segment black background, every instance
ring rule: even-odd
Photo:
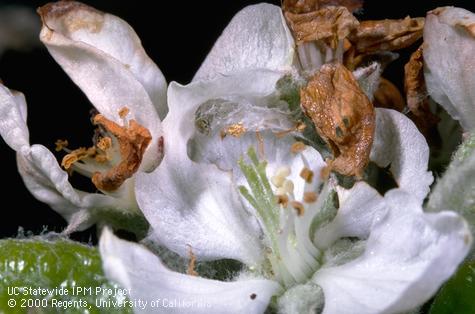
[[[103,0],[105,1],[83,1],[99,9],[119,16],[128,22],[138,34],[148,54],[158,65],[168,81],[189,82],[216,39],[235,13],[245,6],[259,1],[235,1],[231,0],[213,1],[134,1]],[[29,52],[6,52],[0,60],[0,77],[9,88],[21,91],[25,94],[28,105],[28,121],[31,143],[41,143],[53,150],[55,140],[59,138],[68,138],[71,147],[89,146],[93,129],[89,122],[89,111],[91,106],[83,94],[69,79],[49,55],[45,49],[40,46]],[[19,226],[34,233],[40,233],[46,225],[49,230],[60,232],[66,225],[65,221],[46,205],[35,200],[26,189],[16,169],[15,153],[0,139],[1,190],[0,195],[0,237],[16,236]],[[364,19],[402,18],[407,15],[416,16],[424,16],[427,11],[436,7],[446,5],[460,6],[475,12],[475,1],[397,1],[367,0],[365,4],[363,13],[357,17]],[[402,67],[407,60],[409,52],[416,48],[412,47],[401,54],[401,58],[389,67],[385,75],[401,87]],[[45,3],[44,1],[0,1],[0,5],[20,4],[35,8]],[[94,240],[94,229],[72,236],[83,241]],[[86,189],[90,187],[88,182],[81,181],[76,174],[73,179],[76,186]],[[279,5],[281,1],[272,1],[272,3]]]

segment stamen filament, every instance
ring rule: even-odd
[[[272,269],[271,273],[275,279],[279,280],[286,286],[290,286],[307,281],[320,265],[319,259],[321,255],[320,251],[313,245],[310,232],[312,219],[317,210],[314,205],[318,203],[306,204],[295,200],[292,180],[285,179],[291,171],[280,167],[273,182],[277,190],[281,189],[283,194],[279,197],[275,196],[266,173],[267,162],[259,160],[253,148],[250,148],[248,154],[251,164],[246,164],[242,158],[238,163],[249,185],[250,190],[243,186],[239,187],[241,194],[255,209],[262,226],[266,241],[265,242],[269,247],[268,260]],[[297,213],[291,204],[299,204],[301,210]],[[310,189],[311,185],[304,180],[305,190]],[[278,201],[285,198],[285,201]]]

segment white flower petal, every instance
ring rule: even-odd
[[[166,138],[166,153],[161,165],[152,174],[137,174],[136,194],[139,205],[145,216],[152,226],[156,237],[163,245],[183,256],[188,256],[188,245],[192,247],[193,251],[199,259],[233,258],[248,263],[253,264],[263,258],[259,240],[259,232],[254,218],[245,211],[229,172],[222,171],[213,165],[195,163],[188,158],[187,143],[195,131],[195,111],[205,100],[241,93],[246,93],[254,97],[265,96],[274,91],[275,84],[282,74],[268,71],[251,71],[234,76],[223,77],[213,81],[199,81],[184,87],[171,82],[168,93],[168,102],[171,110],[164,122],[164,130]]]
[[[0,84],[0,135],[10,147],[16,151],[20,151],[24,147],[29,147],[29,132],[26,123],[26,105],[24,95],[18,92],[12,92],[6,87]]]
[[[297,141],[291,136],[279,137],[271,132],[260,132],[262,142],[258,138],[254,132],[248,132],[238,138],[231,136],[227,136],[223,139],[216,137],[210,137],[200,141],[192,158],[199,163],[204,162],[216,164],[220,169],[233,172],[233,178],[236,183],[240,185],[246,184],[245,179],[239,167],[238,162],[241,157],[246,157],[250,147],[254,148],[256,152],[264,154],[258,156],[268,162],[267,169],[267,175],[269,179],[275,175],[277,170],[282,167],[290,167],[291,173],[288,178],[294,182],[295,186],[294,193],[297,199],[302,199],[304,192],[304,179],[299,174],[304,167],[308,167],[315,174],[311,184],[306,185],[308,190],[315,190],[320,182],[320,173],[323,167],[326,165],[321,156],[314,148],[308,146],[300,154],[295,154],[291,152],[292,145]]]
[[[53,57],[70,77],[82,90],[97,109],[109,119],[122,125],[122,121],[118,113],[121,108],[126,107],[131,110],[128,118],[132,118],[149,130],[152,135],[152,141],[147,150],[140,169],[150,171],[160,162],[159,145],[161,134],[161,124],[154,105],[151,101],[159,101],[162,115],[165,111],[163,106],[165,87],[161,73],[145,54],[135,34],[125,22],[117,18],[76,2],[62,2],[54,3],[43,7],[41,11],[44,24],[41,32],[40,38],[46,46]],[[156,84],[156,89],[152,88]]]
[[[75,212],[79,211],[81,207],[81,199],[77,192],[70,184],[68,180],[68,176],[66,172],[60,168],[53,154],[46,148],[40,145],[33,145],[32,147],[25,150],[21,153],[17,154],[18,169],[28,190],[32,193],[35,198],[47,204],[60,214],[68,221]]]
[[[165,158],[160,165],[152,174],[138,173],[136,192],[138,203],[148,221],[152,225],[155,235],[165,246],[183,256],[188,256],[189,245],[200,259],[232,258],[253,264],[262,258],[258,235],[256,228],[252,228],[252,219],[244,209],[238,197],[237,188],[233,184],[230,173],[219,170],[214,165],[198,164],[184,159],[176,160]]]
[[[366,239],[369,235],[374,222],[378,221],[385,216],[387,212],[383,198],[377,191],[366,183],[361,181],[357,183],[349,190],[337,187],[338,198],[340,206],[336,216],[331,222],[317,230],[315,237],[315,242],[316,246],[323,249],[327,248],[337,240],[344,237],[357,237],[361,239]]]
[[[475,31],[473,27],[475,20],[475,14],[464,9],[451,7],[443,7],[429,12],[426,19],[424,30],[424,44],[425,78],[430,96],[447,110],[454,119],[459,120],[463,128],[467,130],[475,128]]]
[[[276,282],[260,279],[231,282],[223,282],[177,273],[166,268],[158,258],[145,248],[137,244],[118,239],[106,228],[100,239],[100,251],[103,262],[103,268],[107,277],[121,284],[123,288],[130,289],[130,299],[140,299],[148,303],[144,309],[134,307],[134,313],[263,313],[266,309],[271,297],[281,288]],[[149,303],[154,300],[158,300],[159,307],[152,308]],[[165,307],[172,302],[178,302],[183,306]]]
[[[116,198],[101,194],[87,193],[74,189],[68,180],[68,174],[62,169],[61,169],[54,156],[47,148],[41,145],[33,145],[31,148],[25,147],[21,152],[17,153],[17,158],[18,170],[26,186],[35,198],[47,204],[66,219],[70,224],[65,232],[69,233],[86,229],[90,226],[95,223],[94,215],[95,211],[104,210],[129,208],[131,206],[126,198]],[[88,215],[83,211],[88,210]]]
[[[325,305],[323,313],[398,313],[410,310],[421,304],[431,297],[446,280],[453,274],[468,252],[472,241],[467,224],[460,216],[452,212],[443,212],[435,214],[424,214],[419,201],[407,193],[397,189],[388,192],[385,197],[388,208],[388,215],[374,224],[363,255],[349,263],[335,267],[321,268],[312,279],[323,288],[325,296]]]
[[[212,79],[221,75],[228,75],[251,69],[264,69],[280,71],[290,71],[294,56],[294,44],[292,36],[288,29],[280,7],[268,4],[257,4],[245,8],[236,14],[217,41],[192,81]]]
[[[418,130],[412,121],[402,114],[394,110],[381,108],[376,108],[376,129],[370,159],[379,166],[384,168],[390,165],[390,170],[395,180],[398,184],[400,188],[412,194],[422,202],[429,191],[429,187],[433,180],[432,174],[428,171],[429,149],[426,141],[424,137]]]

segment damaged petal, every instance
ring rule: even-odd
[[[404,67],[405,73],[404,83],[405,87],[406,97],[408,107],[411,113],[409,116],[414,122],[418,128],[427,138],[430,134],[431,131],[439,121],[439,118],[430,111],[428,93],[425,81],[424,74],[423,47],[422,45],[412,54],[409,61]]]
[[[307,86],[301,89],[301,105],[305,114],[312,119],[317,131],[330,147],[333,152],[335,158],[331,163],[331,169],[344,175],[351,175],[361,176],[364,169],[368,163],[374,135],[375,121],[375,115],[373,106],[358,84],[352,73],[341,64],[326,64],[311,78]]]
[[[362,21],[359,25],[356,31],[349,36],[350,40],[359,54],[364,53],[370,53],[378,51],[383,51],[387,50],[391,51],[405,48],[411,45],[422,37],[424,22],[424,18],[414,18],[406,17],[405,19],[393,20],[392,19],[378,20]]]
[[[392,109],[401,112],[403,111],[406,105],[403,97],[401,93],[397,87],[393,83],[386,79],[381,77],[379,85],[377,89],[374,94],[374,106],[376,107]]]
[[[115,136],[118,142],[120,151],[121,161],[116,165],[107,171],[102,173],[97,171],[92,177],[92,181],[97,188],[104,191],[113,191],[120,187],[125,180],[129,178],[137,171],[139,167],[146,149],[152,138],[150,132],[144,127],[139,124],[134,120],[130,120],[128,127],[123,127],[99,114],[94,117],[94,123],[102,126],[110,133]]]
[[[316,11],[304,14],[294,14],[290,12],[285,13],[286,18],[297,42],[297,44],[301,44],[305,42],[318,41],[322,40],[334,48],[337,42],[344,39],[357,27],[359,23],[355,17],[344,7],[326,7]]]
[[[62,29],[64,32],[73,33],[81,29],[86,29],[92,33],[97,33],[101,31],[104,23],[104,13],[82,3],[73,1],[59,1],[57,2],[49,3],[41,7],[39,7],[37,11],[41,18],[43,25],[52,31]]]

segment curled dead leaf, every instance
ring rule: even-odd
[[[376,107],[392,109],[402,112],[406,105],[403,97],[401,93],[397,87],[393,83],[386,79],[381,77],[380,82],[378,88],[374,94],[374,106]]]
[[[298,44],[305,42],[318,41],[323,40],[333,48],[335,48],[338,41],[345,39],[358,25],[359,23],[355,17],[344,7],[326,7],[315,11],[303,14],[296,14],[289,12],[285,12],[285,16]]]
[[[429,105],[429,99],[424,76],[423,46],[421,46],[412,54],[409,61],[404,67],[405,73],[404,81],[407,104],[411,114],[409,115],[421,132],[427,137],[428,137],[431,131],[439,121],[439,118],[434,115],[430,110]]]
[[[377,20],[361,21],[356,31],[349,36],[350,41],[352,42],[358,54],[389,50],[390,51],[406,48],[414,43],[422,37],[424,22],[424,18],[413,18],[407,17],[403,19],[393,19]]]
[[[369,156],[373,140],[375,125],[375,116],[374,109],[368,98],[360,88],[352,73],[341,64],[325,64],[309,81],[306,87],[301,89],[301,106],[306,115],[311,118],[319,135],[326,141],[332,150],[335,158],[331,163],[331,169],[344,175],[355,175],[360,177],[369,160]]]

